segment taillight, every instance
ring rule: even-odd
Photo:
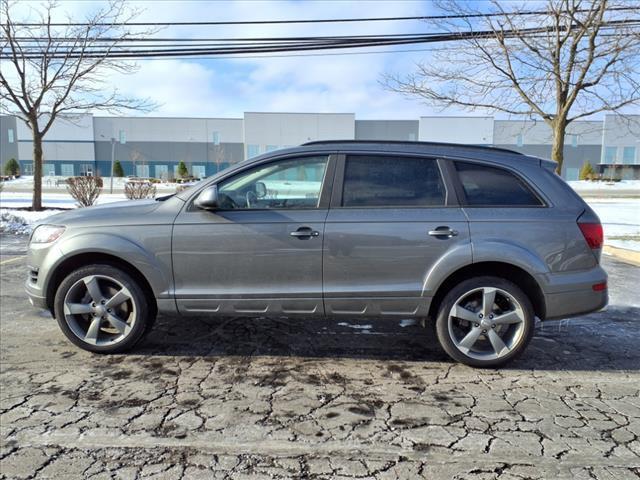
[[[603,245],[603,229],[601,223],[577,223],[588,245],[592,249],[601,249]]]

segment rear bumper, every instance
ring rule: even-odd
[[[606,306],[608,302],[608,291],[606,290],[596,292],[591,289],[585,290],[559,293],[546,296],[547,312],[545,320],[564,318],[581,315],[600,310]]]
[[[539,275],[539,282],[544,292],[546,308],[545,320],[570,317],[589,313],[604,308],[608,302],[608,289],[594,291],[593,286],[607,281],[607,273],[598,265],[597,267],[586,271],[555,274]]]

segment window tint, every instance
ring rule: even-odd
[[[467,205],[486,206],[540,206],[541,202],[525,184],[516,176],[504,169],[463,162],[455,162],[457,172],[467,198]]]
[[[328,157],[323,156],[284,160],[268,163],[238,174],[220,183],[218,187],[221,209],[273,209],[296,208],[317,208],[321,192],[322,184],[327,164]]]
[[[436,161],[431,159],[389,156],[349,156],[346,161],[342,205],[348,207],[365,207],[374,206],[389,207],[432,206],[445,205],[445,190]]]

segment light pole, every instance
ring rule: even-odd
[[[114,170],[115,150],[115,146],[116,140],[113,136],[111,139],[111,166],[110,173],[111,171],[110,180],[110,193],[113,193],[113,184]]]

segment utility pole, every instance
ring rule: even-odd
[[[115,146],[116,140],[113,136],[111,139],[111,159],[110,180],[110,193],[113,193],[113,184],[114,170],[115,150]]]

